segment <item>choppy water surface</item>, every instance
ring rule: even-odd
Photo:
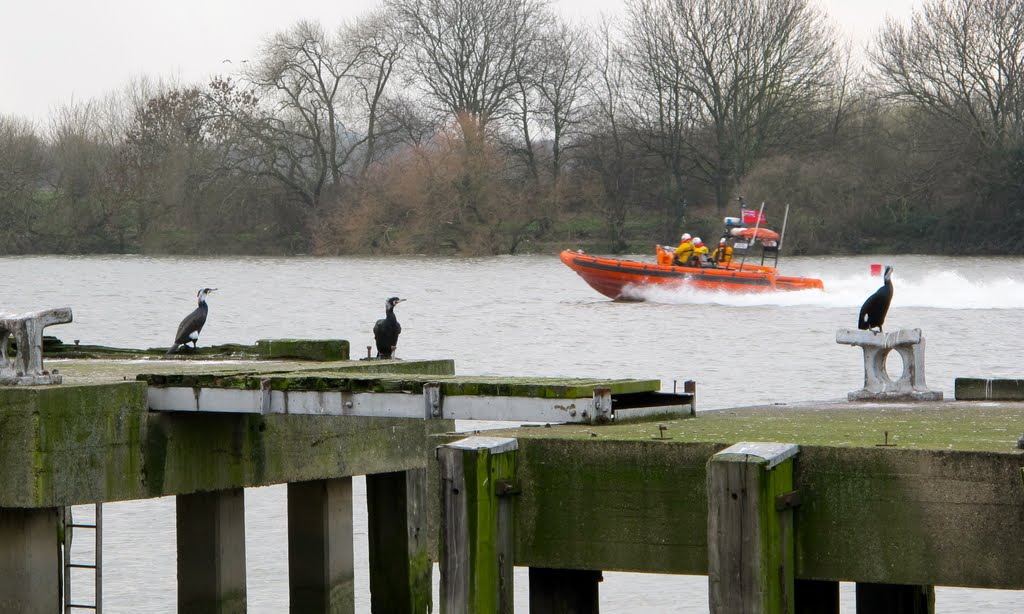
[[[697,381],[701,409],[779,402],[840,399],[863,383],[860,349],[834,343],[837,328],[854,328],[860,304],[881,282],[868,274],[872,263],[894,264],[895,295],[885,328],[921,328],[927,340],[927,382],[952,398],[954,377],[1022,377],[1024,354],[1017,329],[1024,313],[1023,258],[864,257],[782,259],[784,273],[823,278],[826,290],[743,296],[660,289],[647,292],[648,303],[615,303],[596,293],[553,256],[476,259],[412,258],[256,258],[38,257],[0,258],[6,274],[0,281],[0,312],[72,306],[75,322],[47,329],[66,341],[126,347],[167,347],[181,318],[193,308],[199,287],[217,287],[200,344],[251,343],[264,337],[348,338],[356,358],[372,343],[371,329],[390,295],[409,299],[397,311],[403,330],[397,356],[407,359],[454,358],[458,374],[660,378],[666,391],[690,378]],[[104,605],[109,612],[175,611],[174,500],[167,499],[105,505]],[[287,611],[286,506],[283,486],[247,490],[248,602],[251,613]],[[706,613],[706,578],[607,573],[601,587],[602,611]],[[937,611],[949,613],[1024,612],[1020,592],[938,589]],[[355,481],[358,609],[368,611],[363,481]],[[517,611],[526,611],[526,570],[517,570]],[[852,587],[843,585],[843,611],[853,612]]]

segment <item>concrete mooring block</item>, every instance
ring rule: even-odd
[[[0,313],[0,385],[44,385],[61,383],[63,376],[43,370],[42,362],[43,350],[43,329],[54,324],[68,323],[72,321],[72,310],[68,307],[19,314],[9,313]],[[12,336],[17,344],[17,355],[12,358],[9,354],[9,346]]]
[[[929,390],[925,384],[924,338],[920,329],[901,329],[893,332],[879,333],[868,330],[840,329],[836,336],[836,343],[863,347],[865,378],[863,389],[848,393],[848,401],[880,400],[887,401],[934,401],[943,399],[943,392]],[[903,359],[903,372],[895,381],[886,372],[886,361],[891,350],[896,350]]]

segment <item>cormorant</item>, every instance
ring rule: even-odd
[[[194,350],[199,335],[206,321],[208,313],[208,306],[206,302],[206,298],[208,294],[214,292],[217,288],[202,288],[197,292],[198,301],[198,305],[196,309],[182,320],[177,330],[174,343],[165,355],[169,355],[175,352],[182,347],[187,347],[187,343],[192,343]]]
[[[373,329],[377,350],[377,358],[392,358],[401,332],[401,326],[394,313],[394,307],[400,302],[405,300],[398,297],[392,297],[387,299],[386,304],[386,317],[376,321]]]
[[[858,322],[858,329],[865,330],[876,328],[880,334],[883,326],[893,295],[893,285],[891,279],[893,266],[886,266],[884,272],[884,284],[865,301],[860,311]]]

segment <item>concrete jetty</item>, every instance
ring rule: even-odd
[[[373,612],[511,612],[512,567],[528,567],[531,612],[598,612],[602,571],[708,575],[711,612],[838,612],[838,582],[857,582],[858,612],[932,613],[935,585],[1024,590],[1024,569],[1013,545],[1024,541],[1024,456],[1017,443],[1024,429],[1024,385],[987,380],[957,382],[957,399],[924,403],[811,403],[696,412],[696,389],[666,395],[657,380],[476,378],[456,376],[453,361],[399,361],[295,360],[281,343],[270,344],[276,355],[244,358],[164,361],[109,359],[91,348],[91,357],[47,362],[64,376],[62,385],[0,387],[0,612],[52,612],[59,608],[62,508],[72,505],[166,496],[177,498],[178,612],[246,612],[244,529],[245,488],[288,483],[289,599],[291,612],[354,612],[351,476],[367,475],[371,599]],[[521,419],[532,411],[547,425],[466,436],[454,433],[454,419],[505,416]],[[431,574],[435,560],[441,565],[441,604],[431,603]]]

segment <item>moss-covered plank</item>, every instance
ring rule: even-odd
[[[797,450],[796,445],[741,443],[715,454],[708,463],[708,493],[709,599],[711,613],[744,612],[763,614],[792,614],[794,607],[793,524],[791,508],[777,508],[777,498],[793,490],[793,455]]]
[[[506,438],[471,437],[438,449],[441,479],[441,536],[439,548],[441,579],[441,614],[469,612],[507,613],[513,610],[512,558],[513,538],[511,503],[503,489],[515,480],[517,457],[516,440]]]

